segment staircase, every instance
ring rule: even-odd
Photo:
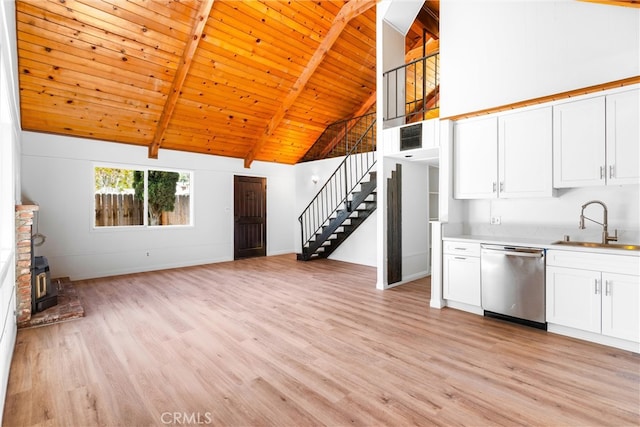
[[[376,172],[370,172],[368,181],[361,182],[360,191],[355,191],[351,193],[351,197],[342,209],[337,210],[324,226],[321,227],[303,249],[302,253],[297,255],[297,260],[310,260],[316,258],[326,258],[343,242],[375,211],[377,206],[376,197]]]
[[[301,243],[302,252],[297,255],[297,259],[306,261],[319,258],[326,258],[360,226],[376,209],[376,172],[372,170],[376,162],[375,119],[369,125],[365,131],[356,137],[357,141],[332,175],[323,186],[298,219],[301,225]],[[353,133],[345,137],[354,138]]]

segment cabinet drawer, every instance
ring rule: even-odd
[[[444,241],[443,246],[443,252],[449,254],[469,256],[478,257],[480,256],[480,243],[471,242],[451,241]]]
[[[569,268],[574,268],[586,270],[608,272],[623,274],[636,275],[640,275],[640,257],[634,256],[583,252],[559,250],[547,250],[546,262],[547,266],[555,266]]]

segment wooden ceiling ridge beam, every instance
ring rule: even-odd
[[[334,19],[332,25],[317,49],[270,121],[262,134],[248,153],[244,160],[244,167],[249,168],[251,164],[265,144],[267,140],[273,133],[282,121],[288,110],[302,92],[304,88],[332,47],[337,40],[344,29],[351,20],[368,10],[376,4],[376,0],[351,0],[343,6]]]
[[[152,141],[149,146],[149,158],[157,159],[159,150],[165,133],[174,111],[183,86],[191,65],[193,57],[200,41],[214,2],[216,0],[202,0],[200,7],[195,17],[194,24],[180,62],[177,69],[171,86]]]

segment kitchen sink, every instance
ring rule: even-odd
[[[599,248],[614,249],[625,250],[640,251],[640,245],[630,244],[609,243],[605,244],[597,242],[590,242],[568,241],[563,241],[557,241],[552,243],[553,245],[572,246],[576,247],[595,248]]]

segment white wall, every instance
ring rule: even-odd
[[[22,154],[23,199],[32,201],[40,206],[38,217],[38,231],[47,237],[45,244],[36,248],[36,254],[47,256],[53,277],[69,277],[73,280],[232,260],[233,255],[233,174],[267,177],[267,255],[290,253],[294,250],[294,170],[292,166],[255,162],[251,169],[245,169],[241,160],[165,150],[161,150],[158,160],[147,159],[147,147],[126,145],[28,132],[24,132]],[[194,223],[192,227],[117,229],[93,229],[93,168],[96,163],[106,162],[112,164],[151,166],[185,169],[194,171],[192,189],[194,208]]]
[[[465,220],[466,226],[465,232],[484,235],[528,235],[561,240],[564,234],[570,235],[571,240],[599,241],[601,237],[602,227],[587,221],[585,230],[578,229],[579,218],[582,204],[595,199],[603,201],[608,206],[608,216],[609,230],[612,235],[614,229],[618,229],[620,243],[639,243],[640,216],[639,189],[636,185],[563,189],[558,191],[557,197],[537,199],[468,200]],[[602,223],[603,213],[601,206],[589,206],[585,212],[587,216]],[[501,216],[501,225],[489,225],[491,216]]]
[[[429,215],[429,169],[427,163],[401,161],[402,168],[402,281],[408,281],[429,275],[429,237],[428,233]]]
[[[15,207],[20,180],[16,177],[19,171],[17,161],[20,150],[19,125],[19,111],[18,113],[15,49],[15,6],[13,2],[0,1],[0,424],[1,426],[10,366],[17,332],[15,311],[16,305],[15,294]]]
[[[603,83],[629,77],[640,75],[640,9],[573,1],[560,0],[516,1],[442,1],[440,8],[441,92],[441,117],[445,117]]]
[[[301,163],[295,165],[295,179],[296,183],[295,202],[295,252],[301,252],[301,232],[298,217],[311,201],[340,164],[345,157],[340,157]],[[372,266],[376,266],[376,235],[377,219],[374,213],[345,241],[329,257],[330,259]],[[318,176],[318,183],[312,183],[311,176]]]

